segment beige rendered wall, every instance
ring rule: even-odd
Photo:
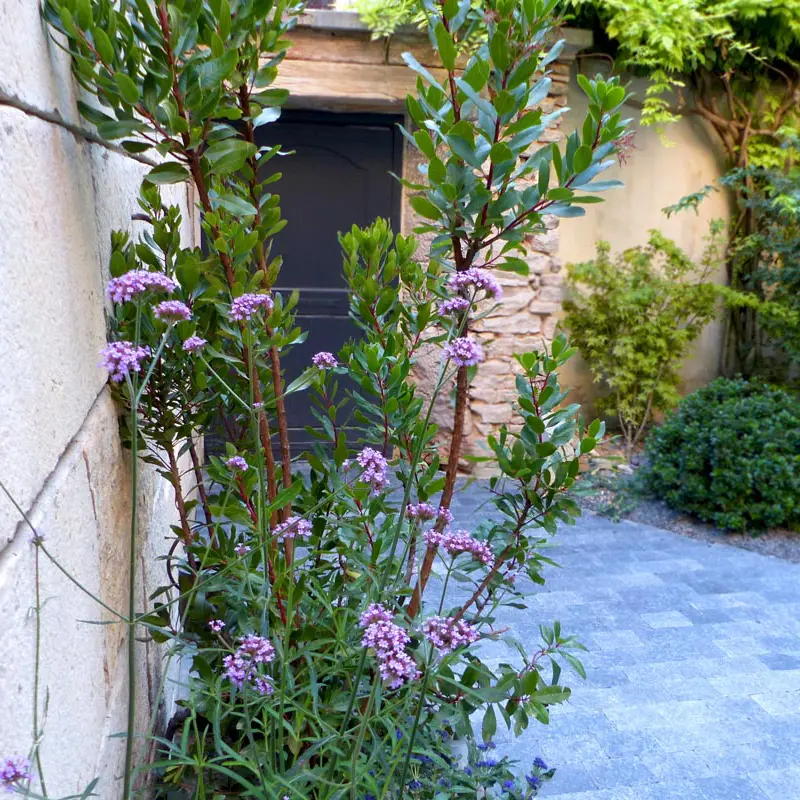
[[[647,242],[649,228],[657,228],[674,240],[691,258],[700,259],[710,220],[717,218],[729,219],[729,202],[723,193],[715,193],[704,200],[697,215],[690,209],[668,219],[660,210],[712,182],[722,174],[724,166],[716,143],[706,126],[696,118],[685,118],[668,128],[665,135],[674,144],[667,147],[654,129],[638,127],[640,110],[627,105],[627,115],[633,118],[636,130],[635,145],[626,164],[611,169],[602,177],[624,181],[624,188],[603,193],[604,203],[586,206],[585,217],[560,220],[558,257],[565,263],[585,261],[593,257],[597,240],[604,239],[610,242],[613,253]],[[722,324],[715,322],[708,326],[693,347],[683,368],[681,392],[689,392],[707,383],[718,374],[722,341]],[[576,81],[578,66],[588,76],[607,71],[607,64],[579,58],[573,66],[568,99],[570,110],[564,117],[563,129],[568,131],[581,124],[587,109],[585,98]],[[571,401],[583,403],[589,412],[598,391],[584,362],[576,357],[564,375],[565,385],[573,387]],[[635,99],[642,101],[646,84],[635,79],[631,84]],[[720,270],[714,279],[724,281],[724,271]]]
[[[97,367],[106,332],[105,284],[112,228],[131,229],[139,182],[146,167],[35,116],[36,111],[56,112],[65,120],[83,126],[76,109],[76,93],[66,56],[49,39],[33,0],[0,1],[0,332],[0,479],[46,536],[47,546],[66,569],[111,607],[125,611],[128,591],[129,459],[119,440],[117,413],[106,386],[106,374]],[[41,753],[48,791],[54,797],[82,791],[90,780],[99,775],[98,796],[109,799],[118,798],[125,740],[108,736],[125,729],[127,680],[126,629],[119,625],[90,625],[82,620],[110,621],[100,608],[42,556],[40,586],[42,602],[41,706],[49,696]],[[35,617],[34,547],[29,543],[30,533],[6,498],[0,494],[0,736],[0,758],[27,754],[32,735]],[[171,488],[146,467],[139,499],[141,526],[138,563],[140,608],[146,607],[148,594],[163,582],[163,565],[154,558],[164,551],[175,509]],[[139,726],[143,729],[156,701],[162,656],[151,643],[138,645]],[[186,205],[186,188],[177,187],[169,199]]]

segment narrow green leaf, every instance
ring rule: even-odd
[[[181,165],[176,162],[166,162],[155,167],[146,175],[145,180],[151,183],[159,185],[170,184],[182,182],[189,180],[190,176],[187,170]]]
[[[140,98],[139,89],[129,76],[121,72],[114,73],[114,80],[124,101],[131,105],[137,104]]]

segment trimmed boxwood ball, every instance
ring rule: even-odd
[[[661,426],[651,434],[647,445],[648,463],[645,479],[649,489],[675,509],[688,512],[721,528],[736,531],[791,525],[800,523],[800,402],[788,393],[756,382],[719,378],[707,386],[687,396]]]

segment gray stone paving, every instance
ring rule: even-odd
[[[558,619],[590,649],[583,657],[588,680],[570,676],[571,701],[554,709],[549,727],[534,722],[518,740],[498,730],[498,747],[526,766],[539,754],[559,771],[541,796],[567,800],[800,800],[800,566],[737,548],[705,543],[636,523],[618,523],[588,515],[574,527],[562,526],[550,554],[564,569],[549,569],[546,586],[536,589],[527,612],[509,609],[502,614],[512,634],[534,646],[538,641],[538,624]],[[456,527],[468,527],[486,516],[484,491],[472,486],[455,503]],[[504,644],[491,642],[482,656],[498,660],[507,652]]]

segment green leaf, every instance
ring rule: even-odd
[[[576,151],[573,158],[573,168],[574,172],[578,173],[582,172],[590,166],[592,162],[592,158],[593,154],[590,146],[583,144]]]
[[[448,32],[441,20],[436,25],[434,32],[436,43],[436,47],[444,68],[450,71],[454,69],[457,56],[457,49],[452,37]]]
[[[232,194],[225,194],[212,198],[212,208],[221,207],[238,216],[254,216],[257,212],[255,206],[243,198]]]
[[[137,104],[140,98],[139,89],[129,76],[121,72],[114,73],[114,80],[124,101],[131,105]]]
[[[498,142],[491,147],[490,154],[491,162],[496,164],[514,160],[515,156],[513,152],[508,145],[503,142]]]
[[[495,714],[494,706],[490,705],[487,709],[484,715],[481,732],[483,741],[487,743],[492,741],[497,729],[496,712]]]
[[[231,138],[214,143],[205,151],[204,156],[214,173],[218,175],[226,175],[237,171],[242,168],[249,157],[255,154],[257,148],[253,144],[237,138]]]
[[[114,63],[115,53],[111,41],[105,31],[98,27],[93,30],[92,34],[98,54],[108,64]]]
[[[281,114],[280,108],[274,107],[268,107],[263,109],[257,117],[253,120],[253,124],[256,128],[261,126],[278,120]]]
[[[428,219],[437,220],[441,219],[442,213],[430,200],[423,196],[419,195],[411,196],[409,201],[411,206],[419,215]]]
[[[622,103],[625,98],[625,89],[621,86],[616,86],[611,88],[603,102],[603,107],[610,110],[615,108]]]
[[[145,180],[151,183],[159,185],[179,183],[189,180],[190,176],[187,170],[181,165],[176,162],[166,162],[155,167],[145,176]]]
[[[562,187],[551,188],[547,193],[547,197],[549,200],[560,201],[566,201],[571,200],[574,194],[572,190]]]
[[[490,41],[489,45],[491,58],[493,63],[496,68],[502,71],[506,70],[510,64],[510,54],[508,44],[505,37],[500,32],[495,32]]]

